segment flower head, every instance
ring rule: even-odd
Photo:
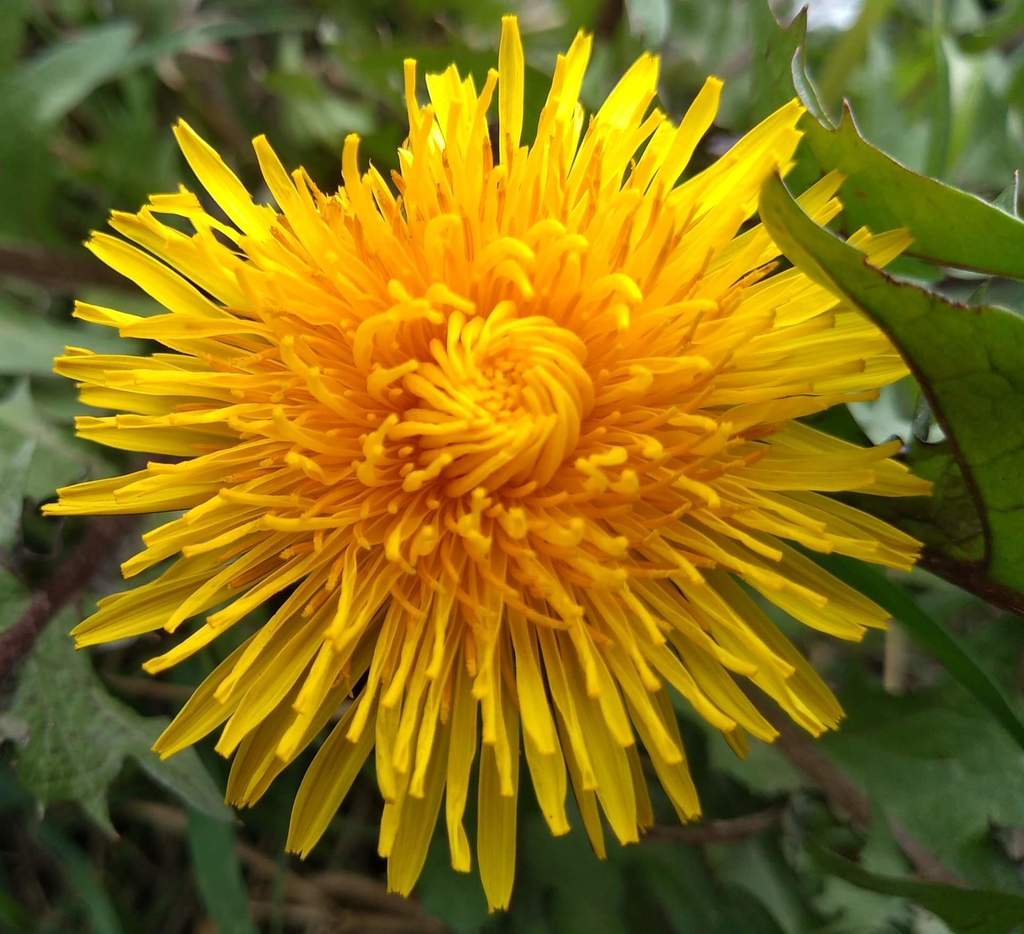
[[[796,421],[839,403],[868,398],[906,370],[887,340],[871,323],[796,269],[777,270],[778,247],[752,219],[763,180],[787,169],[799,139],[797,101],[772,114],[713,166],[679,181],[715,114],[722,82],[710,77],[678,126],[653,106],[659,61],[642,55],[589,120],[577,102],[592,40],[581,33],[558,63],[531,145],[523,143],[523,54],[514,17],[504,22],[498,64],[479,91],[453,67],[426,79],[430,105],[418,102],[414,62],[405,63],[409,133],[389,182],[376,168],[361,171],[355,135],[344,142],[341,189],[325,195],[302,169],[287,173],[263,136],[253,146],[276,207],[256,202],[214,151],[183,122],[174,129],[188,163],[223,215],[208,212],[190,190],[154,196],[138,214],[113,214],[117,238],[97,232],[88,247],[167,309],[148,318],[80,302],[76,315],[168,348],[143,358],[68,348],[56,369],[80,383],[84,403],[123,414],[78,419],[80,435],[122,449],[172,456],[131,474],[65,488],[50,515],[183,512],[144,537],[146,547],[122,566],[127,578],[169,561],[156,579],[109,598],[73,632],[80,647],[162,629],[189,634],[144,666],[154,674],[184,660],[236,625],[252,632],[204,681],[155,746],[166,757],[221,727],[216,749],[233,760],[227,798],[245,806],[329,727],[297,795],[287,846],[305,855],[322,835],[372,749],[384,803],[379,845],[393,889],[408,893],[419,874],[443,801],[453,867],[468,872],[473,861],[463,816],[475,772],[478,809],[475,856],[490,905],[507,906],[512,887],[521,749],[537,801],[553,833],[567,832],[566,791],[571,788],[595,851],[604,852],[601,814],[620,842],[634,841],[652,815],[640,757],[646,755],[682,821],[700,814],[672,704],[676,694],[742,752],[748,736],[770,741],[776,733],[736,683],[749,678],[814,735],[837,725],[842,713],[828,688],[755,603],[754,591],[812,628],[850,640],[885,622],[884,611],[822,570],[804,551],[833,552],[907,569],[919,553],[914,539],[824,493],[853,490],[900,497],[928,489],[891,458],[899,444],[860,450]],[[829,175],[801,196],[802,207],[821,223],[838,214],[838,176]],[[898,255],[908,237],[859,231],[851,240],[877,265]],[[496,95],[499,133],[492,148],[487,117]],[[271,600],[269,618],[254,627],[245,618]]]

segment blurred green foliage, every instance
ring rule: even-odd
[[[118,586],[113,554],[85,597],[57,616],[0,696],[0,931],[279,931],[742,932],[1010,931],[1024,928],[1024,753],[1012,738],[1023,709],[1024,631],[1016,617],[923,572],[877,580],[921,649],[894,635],[839,648],[807,631],[795,634],[850,711],[845,729],[822,743],[817,755],[865,792],[876,814],[870,827],[836,805],[826,776],[812,783],[798,755],[760,746],[743,763],[699,723],[683,720],[689,755],[709,819],[752,831],[697,841],[668,829],[598,862],[580,832],[553,840],[528,794],[523,795],[516,894],[509,914],[489,917],[476,879],[451,872],[444,843],[435,841],[414,906],[385,896],[375,843],[379,804],[372,775],[362,776],[324,841],[304,865],[282,854],[288,813],[303,763],[286,772],[257,807],[232,824],[216,801],[227,770],[208,747],[162,765],[146,752],[151,733],[230,647],[224,640],[160,681],[139,675],[147,640],[74,656],[63,634],[93,599]],[[147,301],[96,264],[78,244],[113,209],[133,210],[153,191],[170,191],[188,177],[168,127],[182,115],[218,147],[255,191],[261,186],[249,139],[265,131],[288,165],[304,164],[325,189],[339,179],[341,139],[356,130],[375,165],[390,168],[403,135],[402,59],[413,55],[427,71],[454,61],[480,79],[495,60],[499,16],[513,8],[520,14],[527,45],[527,118],[538,113],[556,54],[580,27],[598,36],[583,99],[593,107],[636,54],[649,47],[662,53],[661,105],[678,117],[709,72],[727,79],[724,108],[695,160],[706,165],[791,90],[793,53],[761,0],[535,0],[519,4],[486,0],[302,0],[4,0],[0,18],[0,544],[0,631],[16,623],[90,529],[87,521],[41,522],[36,509],[58,485],[127,468],[131,459],[75,441],[73,387],[49,374],[48,360],[65,343],[102,347],[110,335],[68,318],[74,296],[132,311]],[[909,167],[1000,203],[1009,229],[1020,206],[1012,182],[1024,154],[1024,3],[977,0],[819,0],[811,2],[804,65],[816,80],[822,116],[836,118],[846,97],[864,137]],[[831,415],[827,430],[854,437],[924,439],[935,426],[909,383],[870,405]],[[906,261],[897,270],[962,301],[976,292],[978,276]],[[906,520],[936,527],[943,542],[963,533],[958,560],[980,558],[978,518],[968,501],[952,532],[949,514]],[[993,278],[979,299],[1024,311],[1020,282]],[[992,247],[1009,273],[1021,256],[1004,237]],[[960,211],[923,220],[963,234]],[[655,798],[659,824],[672,825],[666,800]],[[795,5],[771,4],[787,23]],[[950,479],[951,510],[964,489]]]

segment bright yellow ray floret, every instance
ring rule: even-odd
[[[182,661],[237,624],[249,634],[200,686],[155,746],[166,757],[221,727],[217,751],[234,757],[227,798],[247,806],[335,720],[304,777],[293,812],[288,847],[304,855],[318,842],[372,749],[384,805],[379,844],[393,890],[411,891],[443,804],[453,867],[469,872],[474,858],[463,818],[476,767],[478,869],[491,907],[507,906],[512,888],[520,753],[552,834],[567,833],[570,787],[595,851],[605,853],[602,819],[625,844],[653,820],[641,761],[646,756],[682,821],[700,815],[672,704],[676,694],[742,752],[748,735],[770,742],[776,733],[735,682],[749,678],[813,735],[836,726],[842,713],[830,691],[754,601],[757,593],[810,627],[849,640],[885,623],[885,611],[823,571],[804,552],[835,552],[900,569],[914,565],[919,543],[884,523],[825,494],[847,490],[902,497],[928,490],[892,457],[898,444],[862,450],[796,421],[836,404],[869,398],[906,371],[887,339],[865,319],[796,269],[776,272],[778,250],[762,226],[749,226],[764,178],[788,168],[800,136],[796,100],[766,119],[711,167],[680,181],[716,111],[722,82],[710,77],[678,126],[653,106],[659,61],[642,55],[589,119],[578,102],[592,40],[581,33],[559,61],[534,135],[523,126],[524,59],[515,18],[504,19],[498,63],[479,90],[453,67],[425,80],[431,104],[418,103],[414,62],[405,63],[409,133],[391,178],[359,168],[358,137],[344,141],[341,189],[325,195],[302,169],[288,173],[263,136],[253,146],[276,207],[257,203],[217,154],[182,121],[174,130],[189,165],[221,211],[210,214],[190,190],[154,196],[138,214],[113,214],[115,237],[97,232],[87,246],[166,309],[148,318],[80,302],[76,315],[168,348],[144,358],[69,348],[55,368],[80,384],[84,403],[121,414],[79,418],[79,435],[119,448],[169,456],[128,475],[65,488],[49,515],[182,512],[144,537],[145,548],[122,565],[126,578],[170,561],[156,579],[106,599],[73,633],[80,647],[163,629],[188,634],[144,666],[154,674]],[[858,232],[850,241],[880,266],[907,247],[906,234]],[[838,214],[838,175],[828,175],[799,199],[821,224]],[[256,628],[245,622],[250,612],[278,596],[272,616]],[[493,149],[487,120],[496,91],[499,125]]]

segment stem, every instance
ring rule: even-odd
[[[120,275],[83,251],[68,253],[32,246],[18,246],[8,244],[0,246],[0,275],[8,275],[31,281],[46,288],[71,292],[79,286],[92,285],[122,288],[126,287],[126,280]]]
[[[394,921],[401,920],[423,934],[444,934],[448,929],[441,921],[428,915],[417,902],[386,891],[383,885],[371,879],[354,873],[336,870],[307,874],[302,874],[281,866],[278,861],[267,856],[248,844],[238,842],[235,849],[240,860],[252,874],[268,880],[282,878],[286,896],[292,901],[327,914],[338,913],[340,903],[366,910],[363,920],[389,917]],[[184,835],[187,831],[187,815],[173,806],[148,802],[131,802],[124,809],[128,815],[176,835]]]
[[[898,696],[905,692],[909,665],[909,640],[905,630],[898,626],[891,626],[885,633],[883,680],[883,684],[887,693]]]
[[[0,682],[8,677],[20,662],[31,650],[36,640],[53,616],[80,592],[109,558],[116,543],[134,523],[122,517],[99,518],[92,522],[85,536],[71,556],[52,576],[46,587],[35,593],[28,607],[14,625],[0,635]]]
[[[710,820],[693,825],[655,825],[645,834],[645,839],[668,840],[692,845],[737,842],[759,834],[777,825],[785,809],[781,806],[771,808],[734,818]]]
[[[867,831],[872,819],[872,806],[869,798],[862,788],[824,753],[813,739],[793,725],[782,711],[762,697],[750,696],[760,711],[779,732],[775,743],[797,769],[821,789],[833,811],[846,815],[858,830]],[[888,822],[892,834],[907,859],[921,879],[955,885],[963,885],[962,881],[932,853],[912,835],[901,822],[892,817]]]

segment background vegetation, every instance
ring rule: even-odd
[[[1024,310],[1024,245],[1014,173],[1024,158],[1024,3],[977,0],[840,0],[811,2],[805,53],[799,54],[803,20],[783,33],[760,0],[526,0],[360,0],[4,0],[0,9],[0,836],[0,929],[16,931],[279,931],[742,932],[1024,931],[1024,626],[1018,617],[1024,549],[1017,467],[990,474],[992,443],[1023,436],[1024,406],[1013,377],[1024,374],[1024,345],[1017,316],[978,312],[967,328],[940,299],[924,298],[935,323],[901,339],[944,419],[938,424],[911,380],[873,403],[831,413],[824,427],[857,440],[902,437],[917,468],[940,481],[934,509],[895,517],[929,541],[928,570],[890,577],[846,563],[836,568],[893,611],[898,625],[854,647],[790,627],[850,712],[844,730],[816,745],[791,730],[739,763],[720,738],[683,714],[683,729],[709,820],[693,828],[674,828],[664,801],[655,801],[662,823],[642,843],[595,860],[581,832],[552,840],[528,793],[523,794],[517,888],[510,914],[489,917],[476,880],[451,873],[443,841],[436,841],[414,903],[385,895],[375,841],[380,804],[372,775],[362,776],[324,841],[305,864],[282,854],[288,813],[303,765],[288,770],[256,808],[235,819],[219,801],[227,770],[208,744],[161,765],[147,747],[193,686],[230,649],[223,640],[167,677],[149,679],[138,666],[153,648],[145,639],[76,655],[65,634],[99,596],[118,588],[117,562],[133,550],[145,523],[114,520],[43,522],[37,511],[59,485],[124,470],[131,460],[73,439],[74,387],[50,374],[50,360],[66,344],[109,347],[110,335],[69,320],[72,298],[145,311],[145,301],[78,246],[112,209],[134,210],[150,192],[171,190],[188,176],[168,128],[180,114],[220,147],[248,183],[260,185],[249,138],[265,130],[287,164],[304,164],[325,189],[338,178],[342,136],[355,129],[377,166],[391,166],[402,134],[401,60],[411,54],[428,70],[454,61],[481,77],[494,60],[500,14],[518,5],[527,42],[529,103],[536,113],[556,54],[581,26],[599,37],[584,99],[595,105],[627,63],[645,47],[663,54],[662,106],[678,116],[709,72],[727,79],[724,109],[696,158],[707,163],[796,87],[819,112],[796,171],[806,177],[837,164],[857,183],[845,190],[855,220],[911,224],[922,257],[895,270],[948,297]],[[996,208],[903,174],[827,124],[848,97],[864,137],[912,168],[997,202]],[[829,246],[804,227],[781,189],[766,209],[798,250],[817,256]],[[935,370],[980,348],[988,348],[987,372],[1005,374],[991,391],[956,394],[971,378]],[[868,312],[893,325],[909,303],[870,300]],[[864,284],[852,268],[839,284],[853,296]],[[817,82],[817,105],[803,78],[804,63]],[[785,23],[796,11],[786,2],[772,5]]]

